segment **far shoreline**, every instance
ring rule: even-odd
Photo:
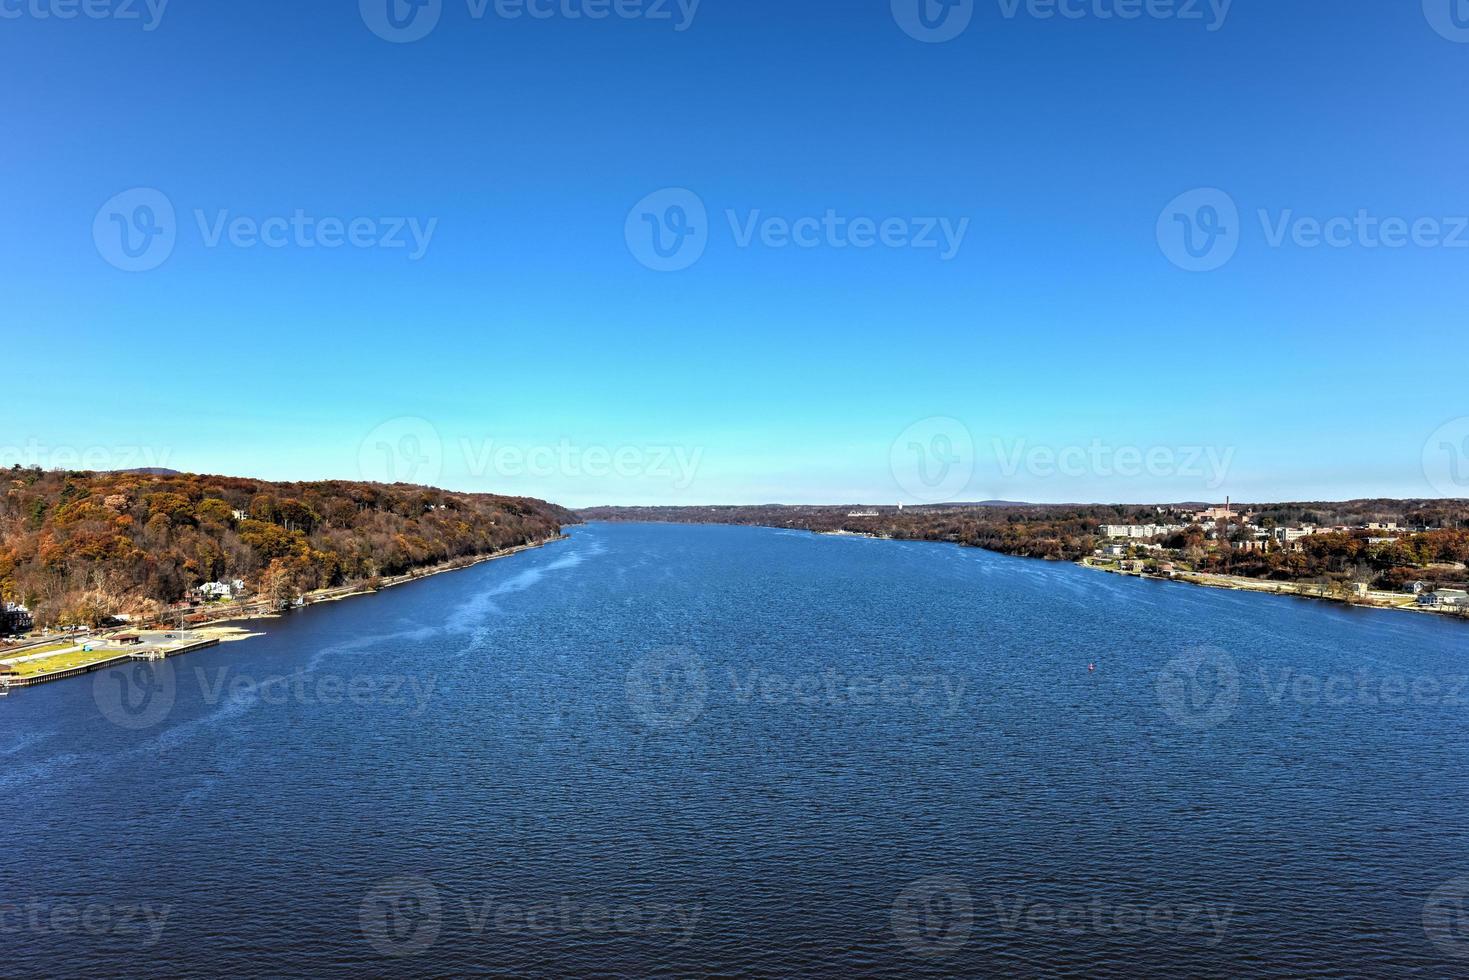
[[[1354,602],[1338,596],[1313,594],[1308,584],[1189,572],[1172,576],[1156,575],[1093,564],[1087,557],[1075,560],[1016,554],[963,542],[923,538],[907,538],[861,531],[838,530],[828,531],[768,524],[670,521],[653,519],[629,521],[598,519],[586,523],[623,524],[644,524],[664,526],[705,526],[759,528],[780,531],[791,531],[829,538],[853,538],[910,543],[945,544],[1023,560],[1069,564],[1090,570],[1150,581],[1171,582],[1221,590],[1283,596],[1323,602],[1352,609],[1409,612],[1469,623],[1469,617],[1446,609],[1416,604],[1386,604],[1379,602]]]

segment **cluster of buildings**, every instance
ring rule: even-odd
[[[1109,540],[1147,541],[1156,537],[1176,534],[1195,524],[1204,529],[1206,538],[1216,541],[1222,537],[1234,539],[1236,547],[1247,551],[1264,550],[1272,544],[1299,549],[1298,541],[1312,535],[1341,532],[1366,531],[1373,535],[1368,539],[1371,544],[1388,544],[1396,542],[1400,533],[1434,530],[1430,528],[1404,528],[1393,522],[1370,522],[1355,528],[1344,525],[1324,526],[1308,523],[1293,527],[1276,526],[1265,528],[1255,526],[1255,514],[1234,512],[1230,503],[1220,507],[1210,507],[1188,515],[1190,523],[1113,524],[1101,525],[1100,534]],[[1116,546],[1108,546],[1103,553],[1113,553]]]
[[[1146,540],[1158,536],[1169,535],[1180,532],[1186,529],[1187,525],[1166,524],[1113,525],[1101,525],[1100,531],[1103,537],[1110,539],[1125,539]]]
[[[1373,544],[1389,544],[1397,541],[1400,535],[1435,530],[1428,527],[1403,527],[1394,522],[1368,522],[1358,526],[1323,526],[1307,523],[1294,527],[1258,527],[1253,513],[1236,513],[1227,502],[1224,507],[1211,507],[1186,516],[1192,523],[1107,524],[1100,527],[1100,534],[1108,541],[1095,553],[1121,559],[1134,556],[1139,552],[1164,552],[1165,548],[1152,539],[1173,535],[1195,526],[1202,528],[1209,539],[1229,538],[1236,548],[1248,551],[1265,549],[1273,544],[1299,550],[1301,539],[1320,534],[1344,532],[1368,535],[1367,540]],[[1450,586],[1434,589],[1424,582],[1414,582],[1402,591],[1414,595],[1419,606],[1469,611],[1469,587]],[[1173,575],[1172,562],[1157,562],[1160,574]],[[1369,590],[1365,583],[1355,583],[1358,593],[1365,596]],[[1142,567],[1142,561],[1124,562],[1122,567]]]
[[[26,606],[16,603],[6,602],[0,605],[0,634],[29,632],[33,628],[34,624],[31,614]]]

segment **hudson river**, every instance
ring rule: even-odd
[[[724,527],[589,525],[546,548],[255,625],[267,635],[175,659],[18,692],[0,703],[0,918],[5,975],[745,975],[1444,976],[1469,972],[1469,799],[1469,626],[1443,619],[1144,581],[951,546]]]

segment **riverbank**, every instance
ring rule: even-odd
[[[470,558],[461,558],[412,570],[406,574],[379,579],[378,588],[368,588],[365,581],[311,592],[303,595],[295,608],[342,600],[373,593],[448,572],[466,569],[487,562],[501,559],[568,539],[566,534],[559,535],[492,553]],[[209,615],[207,620],[190,619],[189,628],[214,623],[239,622],[277,617],[287,610],[272,609],[266,601],[255,601],[250,603],[220,605],[193,615]]]
[[[1413,594],[1370,591],[1360,596],[1347,596],[1326,591],[1321,584],[1313,582],[1284,582],[1202,572],[1186,571],[1163,575],[1125,568],[1117,561],[1085,557],[1074,562],[1079,566],[1108,573],[1164,581],[1176,581],[1204,587],[1289,596],[1331,602],[1358,608],[1408,611],[1469,620],[1469,615],[1456,611],[1455,607],[1419,605]],[[892,535],[844,530],[817,530],[810,532],[821,536],[836,537],[858,537],[883,540],[941,540],[897,538]],[[998,554],[1041,561],[1052,561],[1056,559],[1016,554],[957,541],[950,541],[962,547],[972,547]]]
[[[228,642],[237,642],[264,634],[228,624],[280,617],[283,611],[271,608],[264,602],[225,604],[196,615],[186,628],[145,630],[122,628],[96,633],[71,641],[59,641],[35,647],[20,648],[0,659],[0,690],[28,687],[80,676],[133,661],[166,659]],[[437,564],[381,580],[378,589],[367,588],[363,582],[303,594],[295,609],[370,594],[392,587],[497,560],[567,539],[565,533],[489,554]]]
[[[1372,591],[1360,596],[1350,597],[1327,592],[1317,583],[1272,581],[1192,571],[1178,572],[1170,576],[1123,568],[1117,562],[1105,562],[1090,558],[1084,558],[1076,562],[1079,566],[1113,574],[1164,581],[1173,581],[1211,588],[1291,596],[1335,603],[1360,608],[1409,611],[1469,620],[1464,614],[1454,611],[1454,607],[1420,606],[1413,595]]]

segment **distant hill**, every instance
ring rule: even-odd
[[[572,512],[540,500],[444,491],[426,487],[337,481],[286,483],[149,470],[106,473],[69,473],[18,469],[0,471],[0,597],[29,605],[38,624],[87,623],[119,612],[148,612],[177,601],[200,583],[241,579],[253,590],[292,594],[487,554],[555,536],[563,525],[579,521]]]

